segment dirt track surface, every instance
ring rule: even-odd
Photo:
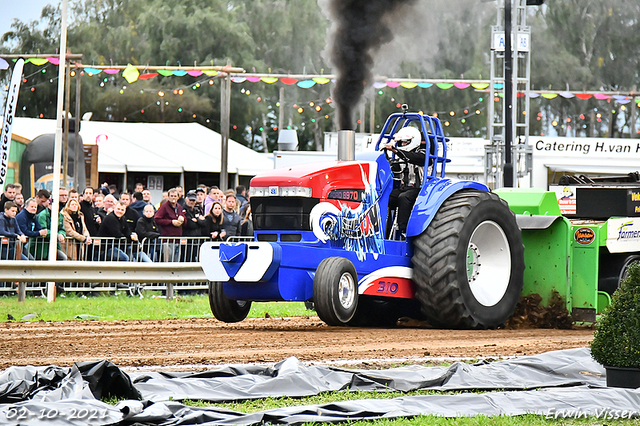
[[[593,331],[589,329],[563,330],[536,329],[460,331],[414,328],[358,328],[328,327],[316,317],[306,318],[281,318],[249,319],[237,324],[225,324],[212,319],[196,319],[153,321],[112,321],[9,323],[0,325],[0,368],[23,365],[49,365],[68,366],[78,361],[107,359],[122,367],[277,362],[293,355],[302,361],[324,362],[348,360],[439,357],[491,357],[528,355],[562,349],[585,347],[592,338]]]

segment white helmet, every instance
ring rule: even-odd
[[[399,130],[394,136],[394,140],[396,143],[396,149],[406,151],[411,151],[419,146],[421,142],[421,133],[417,128],[408,126]]]

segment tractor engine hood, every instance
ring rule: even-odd
[[[313,163],[279,169],[264,173],[251,179],[250,190],[251,197],[308,197],[318,199],[332,199],[358,202],[362,200],[362,193],[368,185],[373,168],[377,167],[375,163],[364,161],[333,161],[335,162]]]

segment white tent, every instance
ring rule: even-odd
[[[221,164],[221,135],[197,123],[133,123],[81,121],[80,134],[85,145],[98,144],[98,171],[115,173],[136,172],[220,172]],[[246,176],[252,176],[261,172],[273,169],[273,158],[254,151],[230,139],[228,153],[228,172]],[[13,134],[30,140],[42,134],[55,133],[56,120],[16,117],[13,126]]]

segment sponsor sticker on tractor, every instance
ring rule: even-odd
[[[564,186],[551,186],[549,189],[555,192],[562,215],[576,215],[576,186]]]
[[[574,234],[574,238],[576,242],[582,245],[587,245],[592,243],[595,239],[595,234],[593,230],[589,228],[583,227],[576,230]]]
[[[623,218],[621,219],[609,219],[607,222],[607,238],[606,245],[610,252],[615,253],[640,251],[640,219]]]

